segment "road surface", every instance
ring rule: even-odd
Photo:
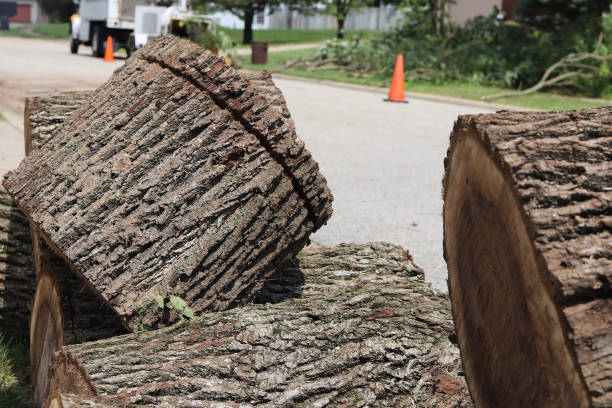
[[[389,241],[407,248],[418,265],[425,269],[427,279],[437,288],[446,289],[446,268],[442,253],[442,204],[441,181],[443,173],[443,162],[452,125],[458,115],[493,111],[487,109],[413,98],[408,105],[382,102],[384,95],[380,91],[350,88],[277,77],[276,82],[285,95],[299,134],[320,164],[334,195],[334,214],[329,223],[312,236],[313,241],[326,246],[344,242]],[[16,167],[23,155],[23,98],[27,95],[53,90],[94,88],[102,84],[123,61],[107,63],[89,56],[89,47],[81,47],[79,55],[69,55],[68,42],[0,37],[0,112],[7,120],[0,123],[1,146],[0,153],[0,173]]]

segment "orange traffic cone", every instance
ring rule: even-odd
[[[104,57],[104,61],[109,62],[113,62],[114,60],[114,53],[112,36],[109,35],[107,38],[105,53]]]
[[[394,71],[388,97],[385,101],[398,102],[409,103],[405,100],[404,87],[404,70],[403,57],[400,53],[397,57]]]

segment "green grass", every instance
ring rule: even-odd
[[[334,38],[336,35],[336,30],[311,30],[289,29],[272,29],[268,30],[254,30],[253,37],[254,41],[260,41],[267,42],[272,45],[296,43],[300,43],[321,42],[325,40]],[[222,27],[218,27],[217,29],[226,33],[234,43],[241,46],[243,29],[234,29]],[[345,37],[363,34],[365,38],[376,31],[352,30],[345,30]]]
[[[50,24],[43,24],[34,26],[34,32],[44,37],[49,38],[65,38],[69,36],[69,23],[52,23]]]
[[[541,92],[520,97],[497,99],[491,103],[543,110],[560,110],[581,109],[612,104],[612,101],[596,101],[575,97],[560,96],[550,93]],[[406,91],[411,92],[431,94],[481,101],[483,96],[508,91],[508,89],[471,83],[451,81],[440,84],[422,81],[408,81],[405,87]],[[325,69],[309,70],[304,67],[281,71],[279,72],[284,74],[315,79],[341,82],[380,87],[388,87],[390,78],[382,78],[375,76],[364,76],[356,77],[351,73],[331,68]],[[268,63],[264,65],[251,65],[249,56],[240,56],[244,69],[260,70],[264,69],[272,71],[284,65],[285,62],[307,57],[314,55],[316,49],[300,50],[268,53]]]
[[[29,377],[29,368],[28,345],[13,340],[0,331],[0,408],[24,407],[32,407]]]
[[[0,35],[21,37],[26,38],[67,38],[69,35],[69,23],[48,23],[50,24],[27,25],[20,27],[15,27],[11,28],[7,31],[0,31]]]

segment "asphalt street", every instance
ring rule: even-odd
[[[334,214],[328,224],[312,236],[312,241],[327,246],[343,242],[388,241],[402,246],[409,250],[417,264],[425,270],[426,278],[437,288],[446,290],[446,267],[442,254],[442,202],[441,185],[444,159],[452,126],[458,115],[491,112],[488,108],[461,104],[412,98],[408,104],[383,102],[384,93],[377,90],[332,85],[282,77],[274,80],[285,95],[299,134],[318,161],[334,195]],[[16,167],[23,156],[23,100],[25,96],[54,90],[91,89],[101,85],[123,61],[109,63],[90,57],[90,47],[81,47],[80,55],[70,55],[67,42],[0,37],[0,113],[7,119],[0,122],[0,174]]]

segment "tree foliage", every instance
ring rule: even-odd
[[[261,14],[266,12],[271,13],[278,9],[281,4],[291,9],[304,10],[310,10],[317,0],[223,0],[215,0],[214,2],[209,0],[193,0],[193,4],[196,8],[210,10],[219,10],[228,11],[244,21],[242,44],[250,44],[253,39],[253,31],[252,26],[256,15]]]
[[[516,8],[516,13],[519,21],[548,31],[561,30],[565,30],[568,24],[572,25],[577,24],[589,24],[592,26],[586,28],[591,28],[597,31],[601,31],[601,19],[602,13],[610,10],[611,0],[520,0],[519,4]]]
[[[506,87],[516,89],[526,89],[539,83],[547,69],[559,61],[564,61],[549,75],[560,76],[561,80],[545,83],[564,93],[575,93],[596,97],[601,96],[612,96],[612,78],[610,74],[609,59],[600,57],[609,55],[612,50],[612,14],[600,15],[598,21],[603,33],[602,41],[598,41],[599,34],[590,29],[566,26],[564,30],[545,30],[539,27],[515,22],[501,23],[495,20],[499,10],[495,10],[488,16],[479,16],[469,20],[462,26],[450,24],[436,28],[432,24],[431,14],[432,10],[426,1],[414,0],[411,7],[406,8],[403,23],[366,41],[337,41],[328,43],[319,53],[318,61],[308,62],[318,70],[325,63],[334,63],[339,68],[353,72],[357,75],[374,75],[383,78],[391,78],[395,59],[398,54],[403,54],[407,80],[424,80],[435,82],[458,80]],[[592,54],[596,57],[580,58],[580,75],[569,75],[577,67],[566,63],[574,61],[580,54]]]
[[[51,21],[60,21],[64,22],[69,21],[72,14],[76,12],[77,7],[72,0],[39,0],[39,4],[46,14],[49,15]]]
[[[337,38],[341,39],[344,38],[344,27],[346,19],[350,11],[353,10],[359,9],[367,5],[366,0],[328,0],[324,3],[325,5],[325,11],[332,16],[336,17],[337,21]]]

